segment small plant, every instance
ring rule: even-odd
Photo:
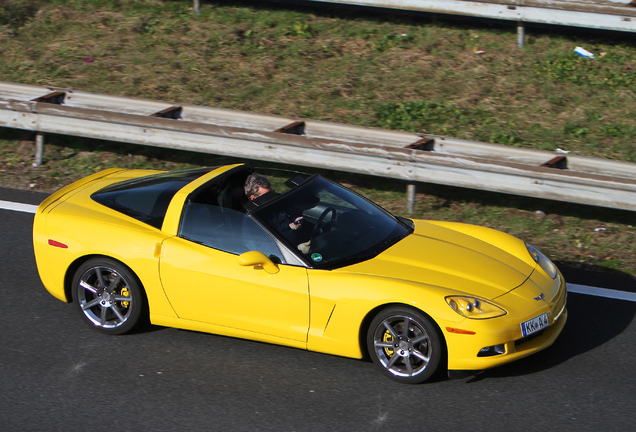
[[[390,34],[382,37],[379,42],[376,43],[375,46],[378,51],[383,52],[391,48],[401,46],[406,42],[413,38],[406,34]]]
[[[621,260],[614,258],[610,259],[608,259],[599,263],[602,267],[613,270],[620,270],[622,269],[622,265]]]
[[[306,37],[311,36],[311,32],[309,24],[304,22],[297,22],[292,24],[292,29],[288,31],[287,35],[288,34],[292,36],[301,37]]]
[[[33,17],[38,10],[40,6],[39,2],[36,0],[17,0],[0,4],[0,26],[7,25],[12,28],[16,29],[23,25],[32,17]]]
[[[432,130],[436,126],[441,126],[447,123],[449,119],[458,118],[462,116],[461,110],[457,109],[452,103],[424,101],[411,101],[403,102],[383,104],[377,108],[376,113],[378,119],[377,126],[385,128],[417,132],[423,129]]]
[[[160,21],[159,19],[152,17],[144,17],[138,28],[140,32],[151,35],[156,32],[155,31],[157,26],[159,25]]]
[[[593,60],[580,58],[570,52],[566,54],[533,61],[537,74],[547,80],[567,82],[598,88],[605,88],[612,89],[624,87],[631,88],[636,80],[636,72],[633,60],[628,60],[625,56],[608,54]]]
[[[617,137],[615,138],[629,137],[633,138],[636,137],[636,127],[622,123],[618,122],[619,123],[612,123],[605,125],[601,126],[599,132],[602,137]]]
[[[510,145],[514,145],[519,144],[522,140],[519,133],[515,131],[508,132],[499,132],[491,135],[488,141],[489,142],[497,144]]]
[[[577,123],[569,123],[564,126],[564,133],[572,137],[579,138],[586,136],[590,132],[590,128],[586,126],[581,125]]]

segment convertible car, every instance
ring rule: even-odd
[[[110,334],[123,334],[147,323],[262,341],[352,358],[370,358],[387,377],[403,383],[420,383],[444,369],[452,376],[479,371],[522,358],[552,345],[567,320],[565,281],[553,263],[535,248],[503,232],[468,224],[408,219],[394,216],[362,196],[319,175],[293,177],[256,199],[245,198],[244,183],[254,169],[244,164],[172,172],[112,169],[93,174],[56,192],[41,203],[35,216],[33,236],[35,255],[40,277],[47,290],[61,301],[74,303],[82,319],[95,330]]]

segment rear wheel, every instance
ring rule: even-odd
[[[437,328],[427,316],[412,309],[399,307],[392,307],[381,311],[372,321],[367,334],[367,344],[370,355],[373,361],[385,375],[398,382],[414,384],[424,382],[435,374],[440,364],[443,352],[443,345]]]
[[[139,324],[146,308],[145,299],[141,287],[133,273],[116,261],[106,258],[99,258],[89,260],[79,267],[73,279],[72,286],[72,292],[73,300],[85,322],[98,331],[109,334],[123,334],[129,332]]]

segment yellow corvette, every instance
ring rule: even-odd
[[[282,194],[271,192],[249,201],[244,192],[244,183],[253,170],[246,164],[173,172],[112,169],[97,173],[59,190],[41,203],[35,216],[33,238],[38,272],[45,287],[55,298],[75,304],[80,315],[92,328],[108,334],[123,334],[145,322],[279,344],[353,358],[370,357],[387,376],[405,384],[423,382],[439,370],[449,370],[449,374],[483,370],[527,356],[551,345],[564,327],[567,318],[565,281],[551,261],[531,246],[505,233],[482,227],[457,223],[398,218],[348,189],[317,175],[289,179]]]

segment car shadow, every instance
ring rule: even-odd
[[[467,380],[468,384],[488,378],[497,378],[517,376],[535,373],[552,368],[570,359],[603,345],[623,332],[632,322],[636,313],[636,302],[594,296],[569,292],[567,300],[568,320],[561,335],[552,346],[543,351],[518,361],[485,371]],[[584,268],[575,263],[557,263],[568,283],[592,286],[627,292],[636,292],[636,278],[625,273],[588,266]]]

